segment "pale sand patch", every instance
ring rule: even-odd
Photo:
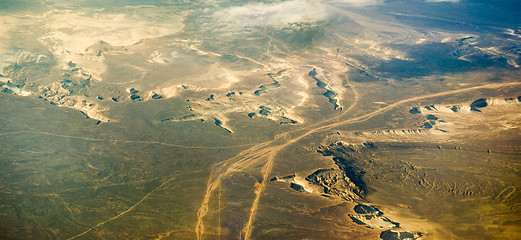
[[[17,19],[13,17],[3,15],[5,16],[0,16],[0,55],[1,55],[8,51],[9,42],[11,41],[11,35],[9,34],[11,30],[17,26]]]
[[[152,92],[154,92],[164,97],[165,98],[171,98],[179,95],[179,92],[182,91],[183,87],[182,85],[176,85],[167,87],[161,88],[159,88],[151,92],[151,97],[153,94]]]
[[[44,15],[41,20],[46,33],[38,39],[44,45],[52,52],[54,56],[58,56],[61,60],[60,65],[66,65],[70,60],[89,73],[99,79],[101,75],[106,71],[106,67],[104,63],[104,57],[97,52],[88,52],[89,47],[98,44],[110,46],[129,46],[147,38],[155,38],[175,33],[179,31],[184,27],[182,23],[182,16],[173,14],[170,15],[168,21],[154,22],[149,19],[140,17],[136,14],[132,15],[120,14],[111,14],[92,11],[91,12],[72,10],[55,10]],[[116,52],[119,54],[123,52]]]

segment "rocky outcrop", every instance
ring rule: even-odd
[[[163,98],[163,96],[156,93],[152,93],[154,94],[150,97],[153,99],[158,100]]]
[[[482,112],[478,109],[480,108],[483,108],[487,106],[488,105],[486,100],[485,98],[481,98],[481,99],[476,100],[470,104],[471,111]]]
[[[48,85],[40,86],[38,89],[37,94],[39,94],[39,98],[43,99],[53,105],[66,107],[78,110],[88,118],[91,118],[103,122],[107,122],[112,120],[104,116],[100,113],[106,110],[106,109],[99,107],[97,103],[91,99],[83,95],[79,94],[75,94],[75,92],[78,92],[77,87],[77,83],[69,81],[65,81],[61,83],[57,82],[52,83]],[[80,87],[83,88],[84,86]]]
[[[331,195],[337,196],[348,201],[353,201],[362,199],[364,192],[354,183],[351,180],[344,172],[340,170],[328,169],[319,169],[305,178],[308,181],[314,184],[314,185],[318,185],[324,188],[323,192],[326,194]]]
[[[213,120],[214,120],[214,124],[219,127],[223,128],[225,130],[229,133],[233,133],[233,131],[226,127],[224,123],[219,119],[214,117]]]
[[[174,117],[166,118],[160,121],[163,121],[161,122],[172,121],[191,121],[196,119],[200,116],[196,114],[189,114],[187,115],[180,116]]]
[[[420,114],[421,112],[419,108],[418,107],[414,107],[410,109],[409,112],[409,113],[414,114]]]
[[[404,232],[389,230],[385,230],[387,231],[383,231],[380,235],[380,238],[384,240],[411,240],[418,239],[422,237],[422,234],[420,233],[414,232],[416,233]]]
[[[355,214],[349,214],[349,217],[356,223],[372,229],[391,229],[398,228],[400,224],[398,222],[394,222],[383,216],[383,212],[380,211],[375,207],[364,204],[359,204],[354,207]],[[389,231],[391,230],[386,230]]]
[[[331,104],[333,104],[335,110],[339,109],[340,106],[338,104],[337,93],[332,90],[328,85],[328,84],[321,80],[317,78],[318,73],[317,73],[316,69],[314,69],[308,73],[308,76],[315,80],[316,82],[316,86],[327,91],[322,94],[322,95],[326,97]]]
[[[271,115],[271,108],[269,107],[263,106],[258,107],[261,109],[259,112],[260,115],[267,116]]]
[[[254,92],[254,95],[259,96],[263,94],[268,92],[268,90],[278,88],[281,86],[279,82],[275,79],[275,76],[279,76],[281,74],[276,74],[268,73],[268,76],[274,81],[270,84],[268,84],[259,86],[259,89]],[[229,95],[228,97],[230,97]]]
[[[298,184],[294,183],[290,183],[290,188],[291,188],[297,191],[301,192],[305,192],[305,188],[302,186]]]

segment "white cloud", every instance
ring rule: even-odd
[[[217,12],[212,16],[219,22],[227,26],[227,28],[259,26],[270,26],[283,27],[295,23],[313,23],[323,21],[328,19],[331,12],[330,5],[344,5],[352,7],[362,7],[384,3],[383,0],[294,0],[290,0],[277,3],[265,4],[267,3],[258,3],[232,7]]]
[[[352,6],[361,7],[367,6],[380,4],[383,3],[383,0],[331,0],[330,2],[336,3],[347,4]]]
[[[67,63],[71,61],[91,75],[96,79],[101,80],[101,74],[106,71],[106,66],[104,62],[104,56],[96,56],[94,52],[88,52],[87,48],[102,41],[114,46],[129,46],[143,39],[149,38],[153,38],[175,33],[182,29],[183,25],[181,16],[174,14],[168,15],[168,19],[154,20],[147,16],[146,9],[136,9],[136,14],[111,14],[96,10],[85,11],[73,10],[54,10],[38,18],[42,23],[43,34],[38,39],[41,43],[49,49],[55,57],[58,57],[62,66],[67,67]]]
[[[85,49],[99,41],[103,41],[115,46],[126,46],[137,42],[142,39],[157,37],[178,32],[182,27],[180,16],[173,16],[168,23],[157,23],[135,17],[122,14],[114,14],[92,13],[77,11],[52,11],[43,18],[44,22],[44,27],[47,33],[41,37],[40,41],[51,47],[55,54],[66,51],[76,53],[83,53]]]
[[[328,15],[326,7],[322,2],[317,1],[293,0],[274,4],[265,4],[261,3],[257,4],[251,4],[243,6],[232,7],[216,13],[213,15],[218,19],[227,25],[232,24],[239,27],[252,26],[283,26],[294,23],[311,23],[321,21],[327,19]]]
[[[459,2],[459,0],[425,0],[428,2]]]

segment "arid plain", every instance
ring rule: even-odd
[[[65,1],[38,2],[9,0],[0,3],[0,203],[1,239],[442,239],[518,239],[521,235],[521,85],[520,78],[521,36],[517,2],[397,0],[393,1],[324,0],[316,1],[299,0],[254,2],[242,1],[80,1],[76,4]]]

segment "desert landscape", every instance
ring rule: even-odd
[[[408,0],[166,1],[5,1],[0,2],[0,215],[0,238],[5,239],[413,239],[517,239],[521,237],[521,70],[521,20],[517,13],[521,8],[517,1],[447,0]]]

